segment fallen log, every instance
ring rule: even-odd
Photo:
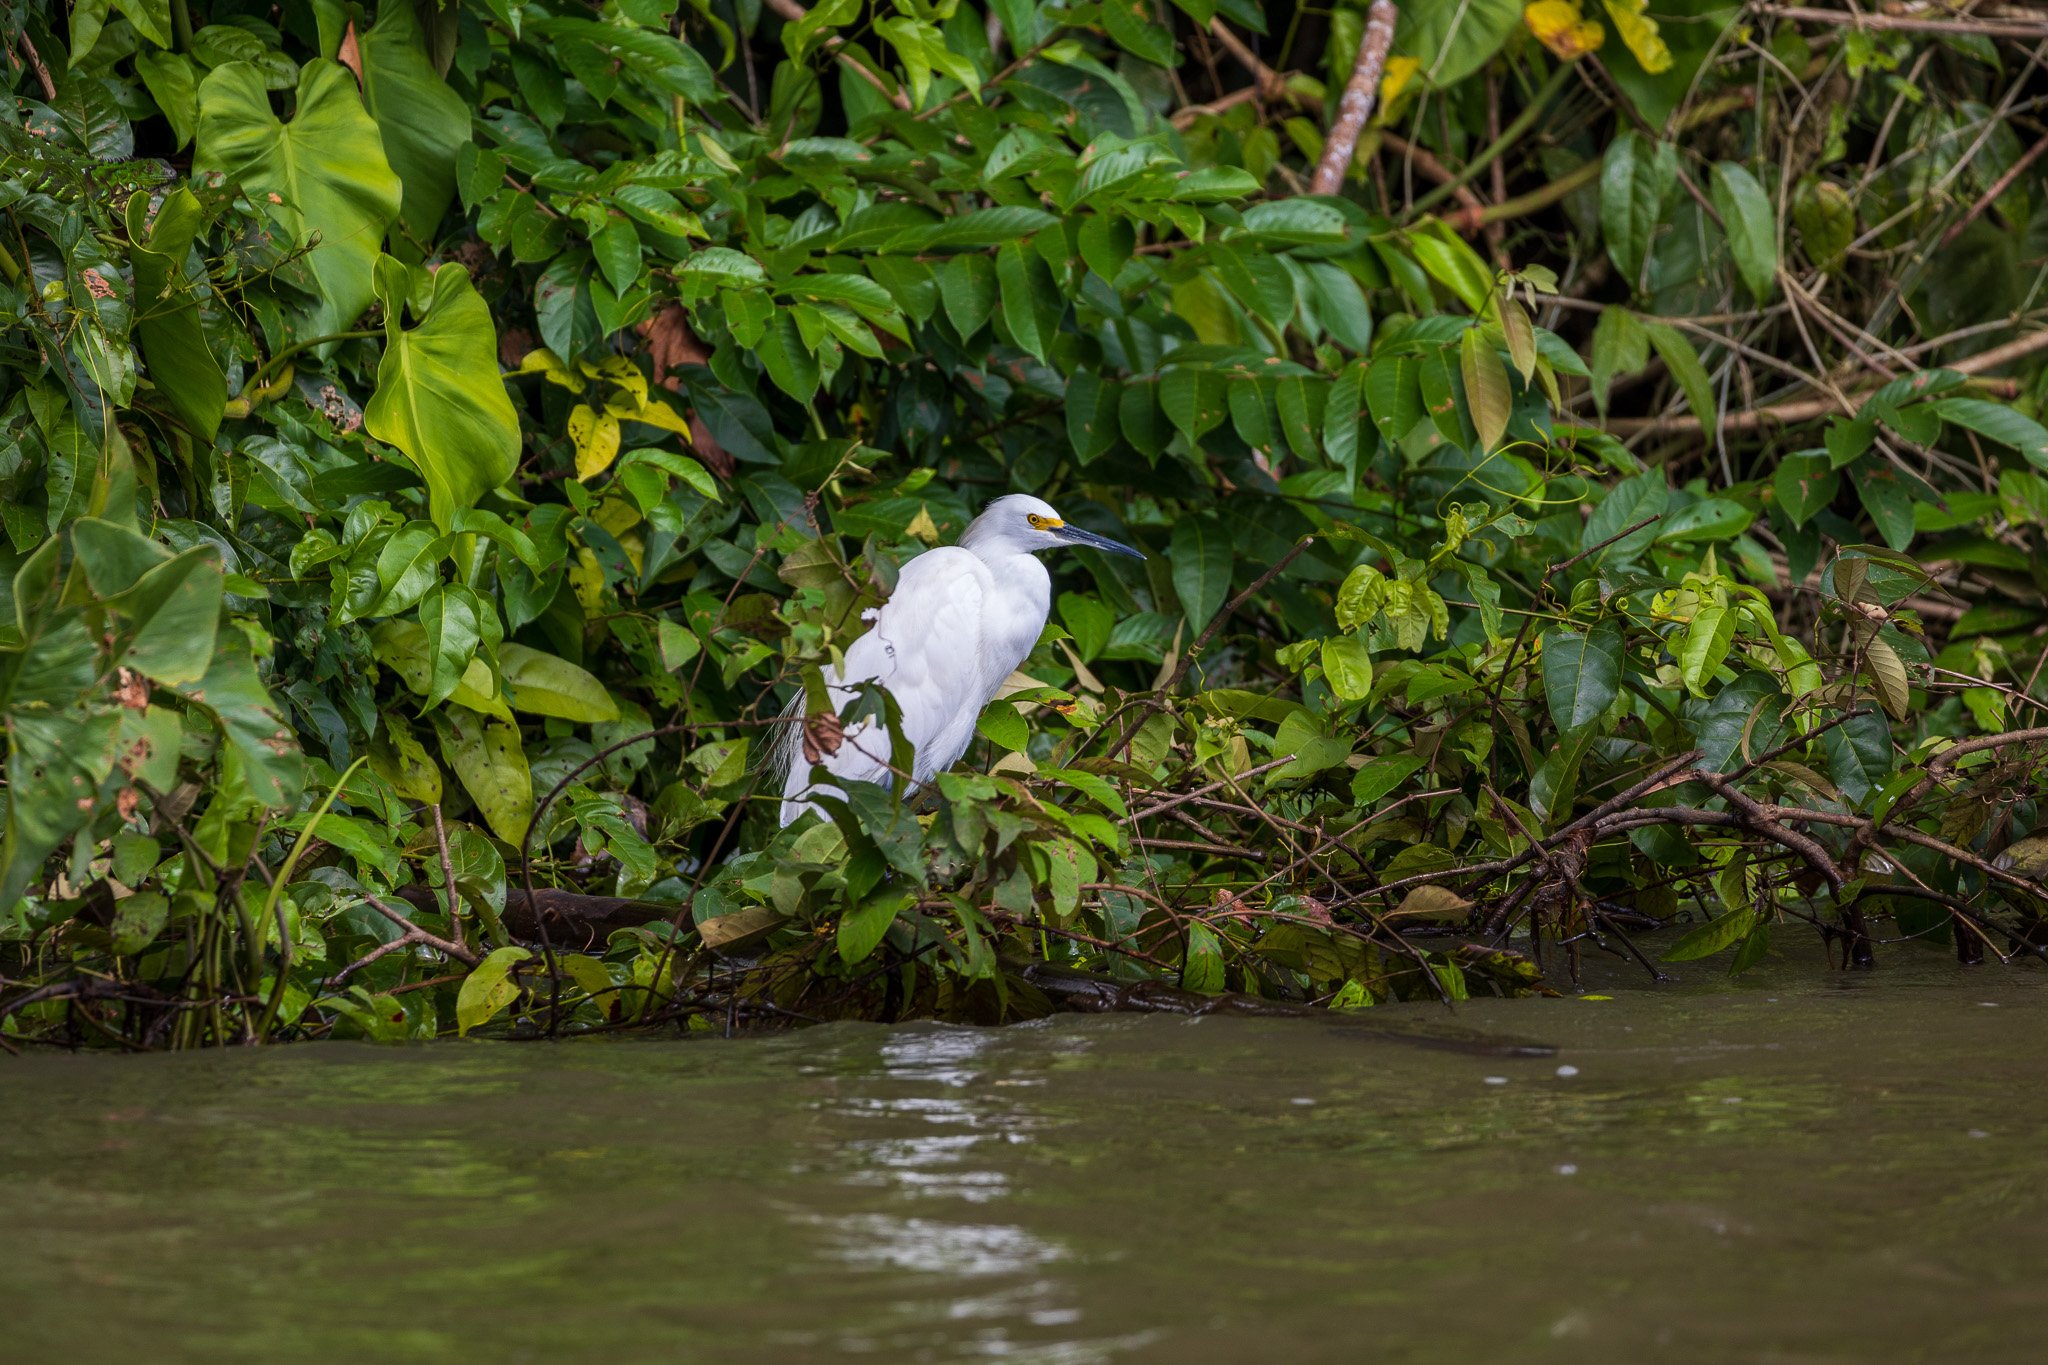
[[[501,919],[507,932],[524,943],[541,944],[545,920],[546,940],[559,950],[585,952],[602,949],[609,935],[619,929],[674,920],[681,907],[631,898],[597,895],[552,888],[537,888],[530,901],[523,888],[508,887]],[[437,890],[417,883],[399,889],[398,894],[419,910],[435,913],[445,908]]]
[[[1187,1017],[1281,1018],[1317,1022],[1351,1036],[1488,1056],[1543,1057],[1555,1055],[1556,1048],[1542,1043],[1450,1030],[1420,1021],[1413,1027],[1333,1012],[1297,1002],[1265,999],[1237,992],[1202,993],[1158,981],[1122,982],[1069,967],[1008,959],[1002,965],[1011,976],[1037,990],[1060,1012],[1095,1014],[1116,1013],[1170,1014]],[[523,888],[508,888],[501,919],[508,933],[528,944],[539,944],[544,916],[549,940],[557,950],[594,951],[602,948],[608,935],[618,929],[674,920],[680,908],[629,898],[595,895],[553,888],[536,889],[530,901]],[[422,911],[440,911],[444,905],[438,892],[422,883],[400,888],[397,895]]]

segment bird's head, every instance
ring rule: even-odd
[[[969,525],[959,544],[987,558],[990,552],[1033,553],[1063,547],[1087,547],[1107,553],[1143,559],[1145,554],[1127,545],[1069,524],[1051,505],[1036,497],[1024,494],[1011,494],[993,500]]]

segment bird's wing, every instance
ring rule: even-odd
[[[843,706],[855,684],[873,681],[885,687],[898,704],[907,737],[916,748],[914,779],[921,783],[956,760],[971,738],[973,722],[985,702],[984,615],[994,587],[986,564],[969,551],[943,546],[916,556],[905,565],[890,599],[874,613],[871,629],[845,649],[844,669],[826,671],[836,699]],[[822,765],[836,777],[890,784],[890,739],[881,727],[864,723],[850,726],[839,752],[821,759]],[[787,777],[784,796],[795,802],[810,788],[808,769],[799,756]],[[792,820],[802,807],[793,805],[784,812]]]

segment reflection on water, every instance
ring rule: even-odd
[[[9,1359],[437,1360],[1334,1361],[2034,1360],[2048,1242],[2048,1093],[2035,1083],[2044,989],[2027,971],[1962,973],[1930,956],[1857,980],[1797,967],[1732,987],[1716,977],[1652,996],[1472,1004],[1454,1023],[1559,1043],[1556,1059],[1474,1057],[1363,1040],[1354,1029],[1280,1021],[1092,1018],[997,1030],[839,1026],[754,1042],[321,1047],[207,1058],[32,1057],[0,1063],[0,1257]],[[1442,1016],[1421,1006],[1395,1016],[1423,1027]]]

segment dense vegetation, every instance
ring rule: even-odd
[[[2037,815],[2048,479],[2044,78],[2032,66],[2048,15],[1905,5],[1868,15],[1691,0],[1424,0],[1322,9],[1232,0],[935,3],[511,0],[80,0],[0,6],[12,93],[0,108],[0,561],[12,586],[0,670],[8,749],[0,908],[0,1046],[36,1039],[163,1047],[276,1037],[419,1038],[509,1019],[542,1030],[920,1014],[989,1019],[1046,1009],[1053,965],[1114,980],[1328,1005],[1568,986],[1585,945],[1636,955],[1639,929],[1695,921],[1664,954],[1865,963],[1931,940],[1970,960],[2041,949]],[[1056,619],[966,762],[920,802],[874,787],[784,831],[755,792],[777,723],[914,555],[1005,490],[1029,490],[1152,557],[1059,562]],[[801,743],[834,742],[814,703]]]

